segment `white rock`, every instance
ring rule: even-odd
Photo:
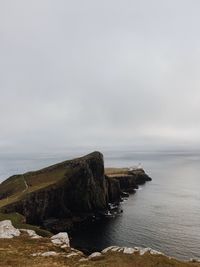
[[[163,255],[163,253],[152,249],[150,248],[137,248],[139,252],[140,255],[143,255],[148,252],[152,255]]]
[[[145,255],[144,254],[151,251],[151,248],[141,248],[139,251],[140,256],[141,255]]]
[[[41,256],[45,257],[52,256],[57,256],[60,254],[54,251],[50,251],[48,252],[41,253]]]
[[[92,259],[103,257],[101,256],[103,255],[99,252],[95,252],[93,253],[87,258]]]
[[[71,254],[66,255],[67,259],[68,258],[79,256],[79,254],[74,252],[69,253]]]
[[[163,255],[163,253],[152,249],[150,251],[151,256],[152,255]]]
[[[24,229],[20,229],[21,232],[26,232],[31,238],[32,239],[36,239],[43,238],[41,236],[37,235],[35,231],[34,230]]]
[[[111,249],[119,248],[116,246],[111,246],[109,247],[108,247],[103,250],[102,251],[103,254],[108,253],[106,252],[113,250]]]
[[[40,253],[34,253],[30,255],[35,257],[36,256],[40,256],[42,254]]]
[[[85,262],[89,260],[86,258],[82,258],[78,261],[81,262]]]
[[[119,250],[123,250],[121,248],[116,246],[117,247],[112,248],[111,251],[116,252],[121,251]]]
[[[63,249],[69,247],[65,244],[60,247],[63,248]]]
[[[196,258],[190,258],[190,262],[197,263],[199,263],[200,261],[200,259]]]
[[[18,236],[20,235],[20,231],[13,226],[11,221],[9,220],[5,220],[0,222],[0,238],[13,238],[14,236]]]
[[[72,252],[73,252],[81,256],[84,256],[84,253],[83,252],[73,248],[70,248]]]
[[[125,247],[123,251],[123,253],[128,254],[132,254],[137,251],[136,249],[132,248]]]
[[[51,237],[51,240],[53,244],[62,246],[65,245],[68,247],[70,247],[70,244],[68,234],[65,232],[61,232]]]

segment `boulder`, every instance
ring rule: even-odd
[[[71,253],[65,256],[68,258],[80,256],[79,254],[75,252],[71,252]]]
[[[104,254],[108,252],[114,250],[112,249],[117,249],[121,247],[115,246],[111,246],[109,247],[108,247],[102,250],[103,255]]]
[[[61,254],[54,251],[49,251],[47,252],[42,252],[44,253],[40,252],[31,254],[31,256],[35,257],[38,256],[48,257],[51,256],[58,256]]]
[[[80,158],[63,162],[32,173],[29,176],[33,177],[39,173],[43,175],[55,172],[56,173],[60,172],[64,174],[55,182],[48,186],[24,195],[17,201],[3,207],[2,211],[6,213],[17,212],[25,216],[27,223],[32,224],[41,225],[50,218],[55,218],[59,219],[68,218],[72,218],[74,214],[80,214],[106,211],[108,207],[108,195],[107,182],[104,173],[104,164],[103,155],[99,152],[94,152],[90,154]]]
[[[36,233],[34,230],[24,229],[20,229],[21,232],[24,232],[28,234],[29,236],[30,237],[32,238],[30,239],[36,239],[43,238],[37,234]]]
[[[13,226],[11,221],[9,220],[5,220],[0,222],[0,238],[12,238],[16,236],[19,236],[20,235],[20,231]]]
[[[59,253],[58,253],[54,251],[49,251],[47,252],[41,253],[41,256],[45,257],[54,256],[59,256]]]
[[[131,248],[125,247],[123,251],[124,254],[132,254],[136,252],[137,250],[135,248]]]
[[[56,245],[61,246],[63,247],[63,245],[66,249],[66,247],[70,247],[70,243],[68,235],[66,232],[61,232],[51,237],[51,242]]]
[[[102,253],[98,252],[96,252],[92,253],[91,255],[89,255],[88,259],[92,260],[96,260],[104,258],[103,257]]]
[[[78,261],[80,262],[84,262],[88,261],[88,258],[82,258]]]

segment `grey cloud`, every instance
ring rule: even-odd
[[[199,11],[200,5],[199,1],[179,0],[162,1],[158,0],[124,1],[115,0],[103,1],[68,1],[60,0],[56,1],[38,0],[1,0],[0,5],[0,74],[0,122],[1,126],[0,137],[0,145],[1,151],[13,151],[52,150],[74,146],[116,146],[121,145],[142,147],[185,146],[199,147],[200,125],[199,119],[200,107],[199,73],[200,65]]]

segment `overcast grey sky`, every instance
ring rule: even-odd
[[[142,148],[173,147],[200,147],[200,0],[103,0],[99,1],[93,0],[0,0],[0,147],[0,151],[52,151],[75,146],[126,146]]]

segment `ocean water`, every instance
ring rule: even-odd
[[[122,151],[105,151],[104,156],[106,166],[128,167],[135,166],[141,163],[146,172],[151,176],[153,180],[140,187],[136,194],[132,195],[125,201],[121,205],[123,213],[113,218],[102,219],[91,225],[78,231],[72,235],[72,244],[77,247],[81,247],[90,250],[99,250],[112,245],[127,246],[131,247],[135,246],[148,247],[161,251],[168,255],[181,259],[200,258],[200,153],[194,152],[144,152]],[[64,154],[50,155],[45,154],[41,155],[11,155],[0,155],[0,179],[2,180],[10,175],[30,170],[34,170],[65,159],[72,158],[79,155],[77,151]]]

